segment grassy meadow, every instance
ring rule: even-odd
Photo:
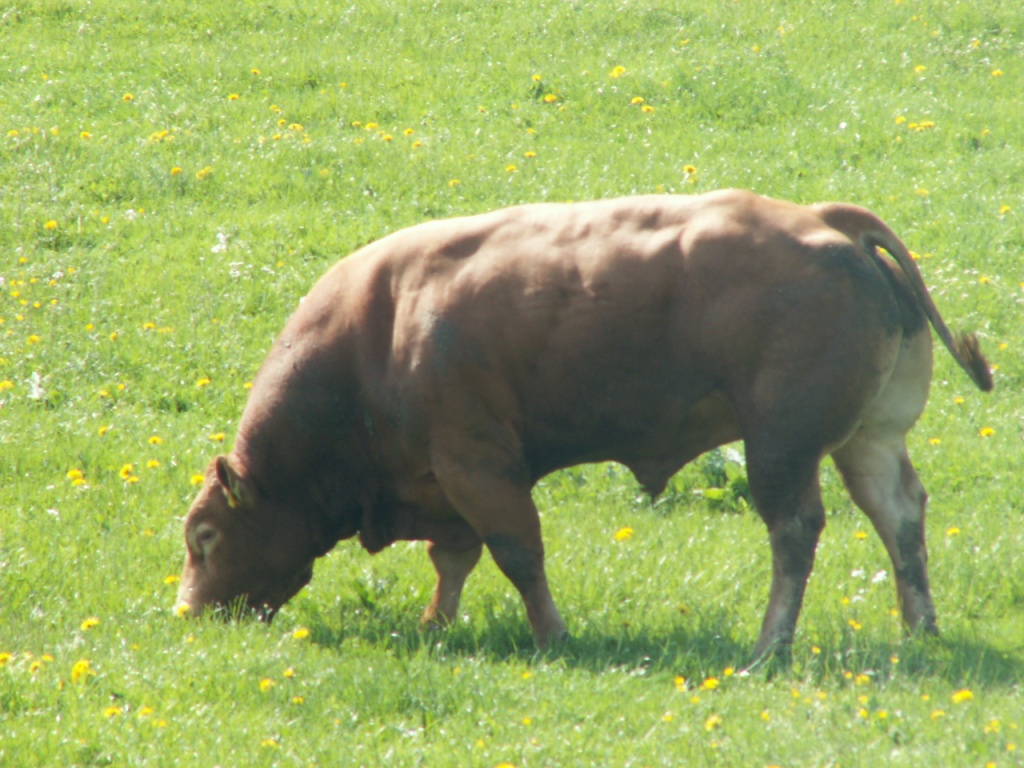
[[[465,0],[130,2],[119,0],[30,0],[0,4],[0,766],[734,766],[1024,766],[1024,194],[1024,10],[1006,0],[859,0],[847,3],[770,2],[766,0],[482,3]],[[916,467],[931,495],[928,530],[940,639],[905,639],[896,615],[892,569],[879,541],[827,463],[822,476],[828,515],[788,671],[742,675],[766,605],[770,563],[766,530],[744,499],[742,469],[734,448],[692,463],[653,504],[618,465],[586,466],[551,475],[538,488],[553,592],[575,638],[561,654],[536,655],[519,597],[486,556],[465,589],[462,620],[443,634],[420,634],[416,622],[433,589],[433,571],[421,544],[399,544],[372,558],[347,541],[318,563],[316,576],[271,625],[178,620],[171,613],[183,552],[181,522],[208,459],[230,447],[251,378],[294,305],[333,261],[388,232],[417,222],[529,201],[577,200],[636,193],[693,193],[734,186],[801,202],[844,200],[872,207],[918,255],[925,278],[950,327],[977,331],[995,372],[996,392],[982,396],[939,347],[929,408],[909,440]]]

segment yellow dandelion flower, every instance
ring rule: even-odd
[[[927,67],[924,65],[917,65],[914,69],[914,73],[920,74],[926,71]]]
[[[720,681],[715,677],[709,677],[703,681],[700,687],[702,691],[703,690],[712,691],[717,689],[720,685]]]
[[[82,131],[80,134],[80,139],[84,141],[86,141],[92,138],[92,134],[90,132],[86,131]]]
[[[715,713],[706,718],[704,725],[705,730],[709,732],[719,727],[722,722],[722,717],[716,713]]]
[[[115,706],[107,706],[103,711],[103,715],[108,718],[112,718],[123,714],[122,708]]]
[[[73,481],[79,479],[83,479],[84,475],[82,471],[76,468],[68,471],[66,474],[67,479]]]
[[[48,220],[44,225],[44,230],[53,230],[57,229],[58,225],[57,221],[53,220]]]
[[[293,631],[292,636],[295,639],[300,640],[308,638],[311,634],[309,629],[304,627],[299,627]]]
[[[862,673],[854,676],[854,683],[857,685],[866,685],[871,682],[871,678],[866,674]]]
[[[264,678],[259,681],[259,687],[262,692],[266,692],[273,688],[276,684],[274,680],[270,678]]]
[[[27,338],[27,343],[30,345],[39,343],[41,341],[41,337],[37,335],[33,334]]]
[[[297,123],[291,123],[288,127],[290,131],[297,132],[303,132],[304,128],[301,124]]]
[[[620,78],[622,76],[626,73],[626,69],[621,66],[615,66],[608,75],[614,79]]]
[[[250,71],[252,75],[257,76],[261,75],[261,71],[257,68],[252,68]]]
[[[858,631],[862,628],[862,624],[854,619],[848,620],[848,624],[854,631]]]
[[[134,465],[131,463],[125,463],[119,471],[119,476],[124,480],[128,480],[134,471]]]
[[[0,652],[0,667],[6,666],[14,656],[9,652]]]
[[[234,101],[239,100],[240,96],[236,93],[232,93],[227,96],[229,101]]]
[[[973,693],[968,689],[962,689],[952,693],[951,700],[956,704],[967,703],[973,699]]]
[[[992,77],[999,77],[1003,76],[1004,72],[1000,69],[994,69],[991,74]]]
[[[979,430],[979,436],[985,438],[989,438],[995,434],[995,430],[993,428],[985,426]]]
[[[685,677],[681,676],[677,676],[674,680],[674,684],[677,690],[682,691],[686,690],[687,681]]]
[[[261,740],[261,746],[265,748],[277,748],[279,745],[275,739],[271,738]]]
[[[295,696],[291,698],[291,703],[297,705],[302,705],[305,701],[304,697],[300,696]]]
[[[193,474],[190,479],[190,484],[197,486],[202,485],[205,481],[205,476],[202,474]]]
[[[148,443],[152,445],[158,445],[163,443],[162,438],[156,435],[148,437]]]
[[[869,536],[866,532],[858,530],[854,532],[854,538],[860,540],[864,540]]]
[[[0,380],[0,392],[10,389],[14,389],[14,385],[13,381],[9,380]]]
[[[211,379],[207,377],[202,377],[197,380],[195,384],[196,388],[203,388],[207,386],[211,383]]]
[[[132,102],[135,100],[135,96],[131,93],[125,93],[122,98],[123,101],[128,102]]]
[[[643,104],[645,100],[643,97],[637,96],[632,98],[630,104],[635,105]]]
[[[99,625],[101,621],[95,617],[90,617],[83,621],[80,627],[82,631],[87,631]]]
[[[111,425],[105,425],[98,428],[98,435],[102,437],[111,429]]]
[[[212,175],[213,171],[211,166],[206,166],[196,172],[195,177],[198,180],[204,180],[208,178]]]
[[[505,169],[506,172],[512,174],[510,173],[514,173],[518,170],[517,168],[514,164],[509,164]]]
[[[935,446],[940,445],[941,443],[941,439],[936,437],[933,437],[929,439],[929,444]]]
[[[937,720],[944,717],[946,713],[940,709],[934,709],[930,714],[930,718],[933,720]]]
[[[406,136],[410,136],[414,134],[414,129],[410,128],[407,128],[403,130],[403,135]]]
[[[619,529],[614,535],[614,540],[618,542],[629,540],[633,536],[634,530],[632,527],[627,526]]]
[[[158,468],[160,466],[160,462],[155,459],[151,459],[146,464],[147,468],[152,469]]]
[[[137,714],[137,718],[144,719],[150,716],[154,713],[154,709],[150,706],[144,706],[139,709]]]
[[[697,173],[697,168],[692,165],[687,165],[683,167],[683,172],[688,175],[692,175]]]
[[[180,576],[172,574],[167,576],[163,580],[164,585],[172,585],[180,581]]]
[[[653,106],[645,104],[641,108],[641,112],[650,114],[656,110]]]
[[[461,184],[460,180],[452,178],[454,179],[449,179],[448,186],[453,188],[457,186],[462,185]]]
[[[225,438],[225,432],[216,432],[218,433],[213,433],[207,436],[209,439],[216,442],[223,442]]]
[[[96,674],[91,665],[89,659],[80,659],[73,665],[71,673],[72,684],[77,684],[81,681],[83,681]]]
[[[960,535],[961,531],[960,527],[954,526],[950,526],[945,532],[947,537],[954,537]]]
[[[534,158],[537,156],[536,152],[532,151],[527,151],[523,154],[525,158],[530,159]]]

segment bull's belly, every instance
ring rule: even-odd
[[[647,491],[654,497],[663,490],[668,481],[681,467],[704,452],[742,437],[732,404],[721,393],[714,393],[695,402],[688,408],[680,408],[678,404],[664,404],[660,407],[629,408],[589,411],[570,421],[560,419],[558,428],[536,430],[532,440],[529,431],[525,436],[525,458],[535,480],[555,470],[585,463],[615,461],[628,467]]]

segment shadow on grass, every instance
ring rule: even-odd
[[[484,615],[442,630],[423,630],[405,607],[345,605],[331,618],[314,609],[303,612],[314,641],[325,649],[341,653],[352,644],[375,647],[400,657],[428,656],[439,661],[468,658],[484,659],[497,664],[512,662],[556,664],[572,669],[597,674],[611,670],[648,674],[681,675],[692,681],[722,675],[726,668],[741,669],[749,663],[754,638],[739,637],[734,616],[726,609],[703,616],[698,626],[688,630],[648,631],[637,626],[585,626],[561,647],[544,653],[537,650],[525,619],[516,608],[499,603],[485,608]],[[1019,649],[1008,651],[977,639],[950,635],[939,637],[911,637],[895,643],[864,637],[857,633],[839,632],[834,640],[814,645],[798,636],[790,664],[772,663],[760,665],[750,674],[804,681],[815,686],[841,684],[853,675],[868,674],[878,682],[900,679],[938,679],[952,687],[1007,688],[1024,684],[1024,653]]]

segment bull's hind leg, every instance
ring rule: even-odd
[[[747,442],[748,472],[751,491],[759,513],[768,526],[772,555],[772,575],[769,600],[754,654],[755,661],[771,654],[786,659],[790,649],[808,578],[813,566],[816,547],[825,519],[818,479],[819,458],[816,452],[795,452],[783,453],[771,448],[763,451]]]
[[[467,549],[451,549],[431,541],[428,545],[428,553],[439,577],[433,598],[421,618],[421,624],[430,627],[444,627],[453,622],[457,616],[461,595],[466,579],[477,563],[482,553],[482,544],[478,544]]]
[[[904,622],[910,630],[937,633],[935,611],[929,587],[924,523],[927,497],[907,454],[905,436],[917,420],[926,403],[931,374],[931,337],[926,329],[904,339],[895,368],[884,389],[864,418],[858,431],[832,455],[840,474],[854,501],[868,516],[885,545],[893,565]]]
[[[833,458],[854,501],[868,516],[884,544],[891,559],[896,579],[898,597],[904,621],[909,630],[937,634],[936,617],[929,586],[924,524],[927,495],[909,459],[902,434],[887,435],[862,429],[845,445],[833,454]]]

